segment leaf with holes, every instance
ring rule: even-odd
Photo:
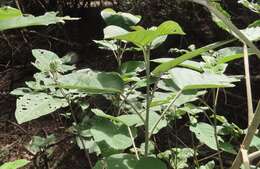
[[[43,72],[49,72],[54,70],[51,69],[55,69],[54,71],[63,72],[71,71],[72,70],[76,68],[73,66],[63,64],[62,60],[54,53],[50,51],[42,49],[35,49],[31,51],[36,60],[33,64],[36,68]]]
[[[17,103],[16,107],[15,116],[19,124],[33,120],[45,115],[49,114],[60,108],[68,106],[67,101],[64,99],[55,98],[45,93],[37,93],[33,94],[27,94],[17,99]]]
[[[44,14],[44,15],[36,17],[32,15],[23,16],[13,17],[9,19],[0,20],[0,31],[2,31],[10,29],[21,28],[31,26],[47,26],[51,24],[62,23],[64,23],[66,19],[67,20],[76,20],[79,18],[71,18],[67,16],[63,17],[58,17],[56,12],[48,12]]]

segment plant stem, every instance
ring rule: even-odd
[[[180,90],[180,92],[179,90],[173,99],[166,108],[163,112],[158,120],[153,127],[150,133],[149,134],[149,138],[151,136],[161,120],[162,120],[164,116],[171,107],[181,94],[182,92],[182,90]]]
[[[219,93],[219,89],[217,89],[216,92],[216,94],[214,90],[213,91],[213,95],[214,93],[213,99],[214,105],[213,103],[213,108],[214,112],[213,110],[214,120],[214,135],[217,148],[218,152],[219,152],[218,155],[218,159],[220,166],[221,169],[224,169],[223,164],[222,158],[221,155],[220,147],[217,133],[217,118],[216,111]]]
[[[260,101],[259,101],[255,112],[254,117],[249,127],[248,128],[246,136],[245,136],[243,141],[241,145],[244,149],[248,150],[251,142],[260,123]],[[240,165],[241,167],[242,159],[242,155],[241,150],[240,150],[237,155],[230,169],[239,169]]]
[[[217,9],[216,8],[209,0],[188,0],[199,4],[200,4],[208,8],[210,12],[211,12],[219,18],[234,34],[238,36],[239,40],[240,40],[245,43],[255,52],[259,59],[260,59],[260,52],[258,48],[240,31],[228,18]]]
[[[145,157],[149,156],[148,155],[149,139],[149,120],[150,104],[150,50],[149,46],[143,48],[143,52],[146,68],[146,99],[146,110],[145,127]]]
[[[74,111],[72,106],[72,102],[70,98],[67,95],[63,89],[64,88],[60,88],[61,93],[62,95],[66,100],[69,106],[73,120],[76,126],[78,123],[78,122]],[[84,149],[84,152],[87,159],[91,168],[93,168],[93,164],[92,163],[88,152],[85,146],[84,141],[81,135],[80,134],[79,130],[77,130],[77,133],[81,143]],[[51,74],[53,79],[56,84],[58,83],[58,76],[57,72],[52,72]]]
[[[243,50],[244,54],[244,66],[245,74],[246,86],[247,98],[248,114],[248,126],[249,126],[252,120],[254,115],[253,113],[252,92],[251,87],[250,74],[249,65],[248,50],[247,46],[244,42]]]
[[[133,135],[130,127],[128,127],[128,131],[131,138],[132,143],[135,153],[137,160],[139,160],[140,159],[138,153],[138,151],[136,147]]]

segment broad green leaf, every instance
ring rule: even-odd
[[[225,63],[232,61],[236,59],[243,58],[244,54],[243,53],[243,48],[241,47],[226,47],[228,48],[224,48],[217,51],[218,56],[217,61],[218,64]],[[253,55],[254,54],[249,48],[249,56]]]
[[[135,169],[167,169],[166,164],[164,163],[160,160],[156,158],[152,157],[146,157],[148,158],[143,158],[139,160],[134,168]]]
[[[114,154],[116,155],[112,155],[107,158],[103,160],[98,161],[94,167],[94,169],[127,169],[135,169],[135,167],[138,161],[134,155],[128,154]],[[145,169],[144,167],[143,169]]]
[[[123,150],[131,146],[133,144],[132,143],[128,130],[127,126],[122,124],[115,124],[112,122],[106,119],[102,118],[97,118],[94,122],[94,124],[91,129],[91,134],[93,135],[95,142],[99,142],[104,141],[111,147],[114,149],[119,150]],[[134,135],[135,135],[135,131],[133,130],[132,130]]]
[[[76,142],[79,148],[84,150],[84,148],[88,150],[89,153],[96,153],[98,155],[102,154],[101,153],[101,151],[99,147],[95,141],[93,139],[76,137]]]
[[[260,25],[260,19],[258,20],[257,20],[250,24],[249,27],[259,27]]]
[[[206,123],[200,122],[201,123],[197,123],[196,126],[190,126],[190,131],[191,131],[195,134],[197,138],[201,143],[205,144],[209,147],[214,150],[218,150],[217,147],[214,131],[214,128],[210,125]]]
[[[258,149],[259,151],[260,149],[260,137],[256,136],[254,136],[250,145],[250,147],[254,147]]]
[[[27,150],[31,153],[35,155],[40,152],[44,149],[46,149],[47,146],[51,144],[54,144],[56,141],[56,137],[52,134],[53,135],[48,135],[46,138],[38,136],[33,136],[32,139],[28,145],[26,145]]]
[[[258,0],[254,1],[256,2],[252,1],[251,2],[247,0],[239,0],[238,3],[240,3],[244,5],[244,6],[248,8],[252,11],[257,13],[260,14],[260,5]]]
[[[118,26],[112,25],[105,27],[103,31],[104,33],[104,39],[111,39],[117,36],[119,36],[124,35],[129,33],[128,31]]]
[[[196,89],[216,88],[233,87],[235,87],[234,86],[233,82],[237,82],[239,80],[234,78],[223,75],[216,74],[210,73],[200,73],[196,71],[190,69],[182,68],[174,68],[169,71],[169,76],[173,83],[175,83],[179,88],[183,90]]]
[[[168,161],[172,168],[177,169],[183,169],[189,167],[187,163],[188,162],[188,158],[193,157],[195,152],[190,148],[173,148],[169,150],[167,150],[164,152],[159,153],[158,156],[160,159],[164,159],[164,160]]]
[[[179,66],[188,68],[201,72],[203,71],[201,67],[201,64],[198,62],[190,60],[187,60],[183,62],[178,65]],[[173,60],[175,58],[160,58],[151,60],[153,62],[163,64],[161,63],[165,63]]]
[[[123,81],[120,76],[116,73],[96,72],[90,71],[90,70],[86,72],[82,72],[80,71],[71,73],[67,75],[63,76],[58,80],[58,85],[56,86],[60,88],[73,89],[77,89],[84,92],[93,94],[114,93],[121,93],[123,90],[124,85]]]
[[[102,18],[103,18],[107,25],[113,25],[121,27],[125,29],[129,29],[130,26],[133,26],[140,22],[141,18],[141,16],[133,15],[129,13],[121,12],[117,12],[110,8],[107,8],[101,11],[101,13]]]
[[[23,87],[19,88],[17,88],[10,92],[12,93],[9,94],[13,95],[20,96],[31,93],[33,91],[29,88]]]
[[[155,49],[165,42],[167,38],[167,35],[163,35],[165,36],[160,36],[154,39],[151,44],[150,49],[153,49],[151,50]]]
[[[156,123],[160,118],[160,115],[156,113],[157,112],[151,110],[150,112],[149,123],[149,131],[150,133]],[[152,134],[156,134],[163,128],[167,126],[167,121],[166,119],[162,119],[154,130]],[[143,126],[144,124],[141,120],[140,121],[137,125],[138,126]],[[145,119],[145,114],[143,114],[142,115]]]
[[[44,14],[44,15],[36,17],[31,15],[14,17],[9,19],[1,20],[0,21],[0,31],[4,31],[5,30],[19,28],[31,26],[47,26],[51,24],[62,23],[64,23],[66,19],[67,20],[74,20],[78,18],[71,18],[67,16],[65,17],[58,17],[56,12],[48,12]]]
[[[251,41],[256,42],[260,40],[260,26],[256,27],[251,27],[241,30],[240,31]]]
[[[120,40],[124,40],[130,42],[131,42],[140,47],[145,47],[143,46],[149,45],[157,38],[161,36],[167,35],[171,35],[176,34],[183,35],[185,34],[182,30],[178,23],[177,23],[173,21],[165,21],[155,29],[141,30],[131,32],[127,33],[127,31],[121,28],[115,28],[115,26],[109,26],[109,30],[108,27],[104,29],[107,30],[105,34],[105,38],[111,38]]]
[[[5,7],[1,7],[0,10],[0,22],[1,20],[10,19],[14,17],[17,17],[22,15],[21,11],[15,8],[7,6],[3,6]]]
[[[235,150],[233,145],[227,142],[220,142],[219,144],[219,148],[225,152],[235,155],[237,154],[236,150]]]
[[[148,148],[148,154],[155,154],[155,143],[153,141],[149,141]],[[139,150],[140,154],[145,155],[145,143],[142,143]]]
[[[137,127],[143,126],[144,124],[140,117],[136,114],[121,115],[116,117],[111,115],[106,114],[102,111],[98,109],[92,109],[92,113],[93,111],[97,116],[111,120],[115,122],[119,122],[119,123],[129,127],[134,125]],[[153,127],[160,117],[156,112],[152,111],[150,113],[149,124],[150,122],[149,131],[152,130]],[[156,128],[153,132],[153,134],[159,133],[158,132],[159,130],[167,126],[167,122],[164,118],[163,120],[161,120]],[[145,118],[145,114],[142,114],[143,118]]]
[[[212,17],[212,20],[221,28],[227,31],[229,31],[228,28],[222,20],[217,17],[214,13],[211,13]],[[230,20],[231,18],[230,14],[225,10],[224,10],[219,2],[212,2],[211,4],[215,6],[216,9],[218,9],[218,11],[222,13],[226,18]]]
[[[33,120],[45,115],[49,114],[60,108],[65,107],[68,105],[66,100],[64,99],[55,98],[45,93],[36,93],[34,94],[27,94],[17,99],[17,103],[16,107],[15,116],[19,124]]]
[[[109,40],[111,41],[107,40],[94,40],[94,42],[98,45],[100,49],[115,51],[119,49],[118,45],[115,44],[116,41],[114,40]]]
[[[130,127],[131,126],[136,125],[138,123],[142,122],[139,116],[135,114],[123,115],[117,116],[117,117],[107,114],[105,114],[102,110],[96,109],[91,109],[92,112],[97,116],[111,120],[117,122],[119,122],[125,125]]]
[[[23,159],[19,159],[21,160],[17,160],[10,162],[4,163],[4,164],[0,166],[0,169],[18,169],[27,165],[30,161]]]
[[[54,53],[53,52],[41,49],[35,49],[31,51],[36,60],[33,64],[36,68],[43,72],[50,72],[51,70],[51,65],[52,63],[57,65],[57,66],[58,68],[60,64],[61,66],[62,62],[58,56]]]
[[[123,82],[130,82],[136,79],[137,79],[137,77],[138,73],[144,70],[145,69],[145,65],[143,61],[128,61],[124,63],[121,66],[120,70],[122,79],[125,81]]]
[[[215,167],[215,162],[213,161],[212,161],[208,162],[208,163],[204,165],[199,167],[198,169],[214,169]]]
[[[198,99],[199,96],[204,94],[206,93],[202,91],[190,90],[186,90],[188,91],[183,91],[181,95],[177,98],[173,105],[177,106],[178,107],[186,103],[191,102],[192,102]],[[158,106],[165,105],[169,104],[176,95],[178,93],[175,91],[173,92],[156,92],[154,93],[154,97],[152,101],[151,106],[152,107]]]
[[[36,60],[35,63],[32,63],[36,68],[43,72],[49,72],[53,71],[64,72],[70,71],[76,68],[74,67],[76,66],[72,66],[63,64],[62,60],[54,53],[50,51],[42,49],[35,49],[31,51]]]
[[[161,75],[159,74],[164,73],[187,60],[189,60],[197,56],[198,56],[207,51],[212,50],[219,47],[229,43],[234,41],[232,40],[228,40],[230,41],[223,41],[214,43],[203,47],[187,53],[181,56],[176,58],[177,59],[172,59],[172,60],[161,64],[155,68],[152,72],[155,75]]]
[[[117,154],[110,156],[103,160],[98,161],[94,168],[95,169],[105,169],[103,168],[110,169],[167,169],[166,165],[160,160],[156,158],[152,157],[144,158],[142,158],[139,160],[138,161],[134,155],[126,154]]]

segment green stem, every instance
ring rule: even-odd
[[[145,157],[149,156],[148,155],[149,136],[149,119],[150,103],[150,72],[150,51],[149,46],[143,49],[143,53],[146,66],[146,83],[146,110],[145,127]]]
[[[259,59],[260,59],[260,52],[258,48],[241,32],[232,22],[228,19],[212,4],[207,0],[199,0],[205,2],[203,3],[199,3],[205,6],[214,14],[231,30],[234,34],[238,36],[239,40],[240,40],[245,43],[255,52]],[[195,2],[198,0],[192,0]]]
[[[218,141],[217,125],[217,112],[216,114],[217,109],[217,105],[219,93],[219,89],[220,88],[216,89],[216,93],[214,89],[213,91],[213,107],[214,113],[213,111],[214,119],[214,137],[216,142],[218,153],[219,151],[218,155],[218,159],[219,163],[221,169],[224,169],[222,158],[220,148],[219,139]]]
[[[151,136],[161,120],[162,120],[164,116],[171,107],[175,102],[181,94],[182,92],[182,90],[180,90],[180,92],[179,90],[173,99],[166,108],[163,112],[158,120],[153,127],[149,135],[149,138]]]

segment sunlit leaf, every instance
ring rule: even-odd
[[[187,60],[183,62],[178,65],[179,66],[188,68],[193,69],[197,71],[201,71],[199,72],[203,71],[201,67],[201,64],[198,62],[190,60]],[[175,58],[160,58],[151,60],[153,62],[160,63],[160,64],[168,62],[173,60]]]
[[[252,11],[257,13],[260,14],[260,5],[258,0],[254,1],[256,2],[252,1],[251,2],[247,0],[239,0],[238,3],[240,3],[244,5],[244,6],[248,8]]]
[[[0,166],[0,169],[16,169],[26,166],[30,161],[23,159],[19,159],[21,160],[17,160],[10,162],[4,163],[4,164]]]
[[[125,29],[129,29],[129,27],[135,25],[140,22],[141,18],[141,16],[134,15],[129,13],[121,12],[117,12],[110,8],[107,8],[101,11],[101,13],[102,18],[103,18],[107,25],[113,25],[121,27]]]
[[[214,169],[215,167],[215,162],[213,161],[212,161],[208,162],[208,163],[204,165],[199,167],[198,169]]]
[[[54,53],[50,51],[42,49],[35,49],[31,51],[36,60],[35,63],[32,63],[36,68],[43,72],[49,72],[53,71],[54,68],[55,70],[56,71],[61,72],[65,72],[70,71],[76,68],[74,67],[76,66],[72,66],[63,64],[62,60]]]
[[[47,26],[51,24],[62,23],[64,23],[66,19],[67,20],[74,20],[77,18],[71,18],[67,16],[65,17],[58,17],[56,12],[48,12],[44,14],[44,15],[36,17],[31,15],[21,16],[15,17],[9,18],[11,19],[0,20],[0,31],[3,31],[9,29],[19,28],[31,26]]]
[[[233,87],[235,85],[231,83],[235,82],[239,80],[237,79],[223,75],[216,74],[210,73],[201,73],[190,69],[182,68],[174,68],[169,71],[169,76],[173,83],[175,83],[179,88],[183,90],[194,89],[216,88]]]
[[[260,40],[260,27],[251,27],[241,30],[240,31],[251,41],[255,41],[255,42]]]
[[[81,91],[83,91],[87,93],[99,94],[106,93],[121,93],[123,89],[123,81],[119,75],[115,73],[95,72],[91,71],[83,72],[77,71],[79,72],[74,72],[70,74],[64,76],[59,79],[57,87],[61,88],[72,89],[77,89]]]
[[[243,52],[243,48],[241,47],[226,47],[228,48],[224,48],[217,51],[218,56],[217,61],[218,64],[225,63],[232,61],[236,59],[243,58],[244,54]],[[249,48],[249,56],[253,55],[254,54]]]
[[[33,120],[45,115],[49,114],[60,108],[65,107],[68,105],[67,101],[64,99],[55,98],[45,93],[36,93],[34,94],[27,94],[17,99],[17,103],[16,107],[15,116],[19,124]]]
[[[155,29],[141,30],[130,32],[129,33],[125,30],[121,28],[116,28],[116,26],[110,26],[106,28],[105,27],[104,33],[105,31],[105,38],[110,38],[128,41],[129,42],[131,42],[140,47],[142,47],[150,44],[157,38],[161,36],[168,35],[176,34],[183,35],[185,34],[182,30],[178,23],[177,23],[173,21],[165,21]]]
[[[233,41],[234,40],[230,40],[228,41],[223,41],[214,43],[203,47],[187,53],[170,61],[163,63],[156,67],[152,72],[155,75],[161,75],[159,74],[164,73],[187,60],[189,60],[197,56],[198,56],[207,51],[212,50],[219,47],[229,43]]]
[[[21,11],[15,8],[7,6],[3,6],[5,7],[1,7],[0,10],[0,22],[1,20],[10,19],[14,17],[17,17],[22,15]]]

